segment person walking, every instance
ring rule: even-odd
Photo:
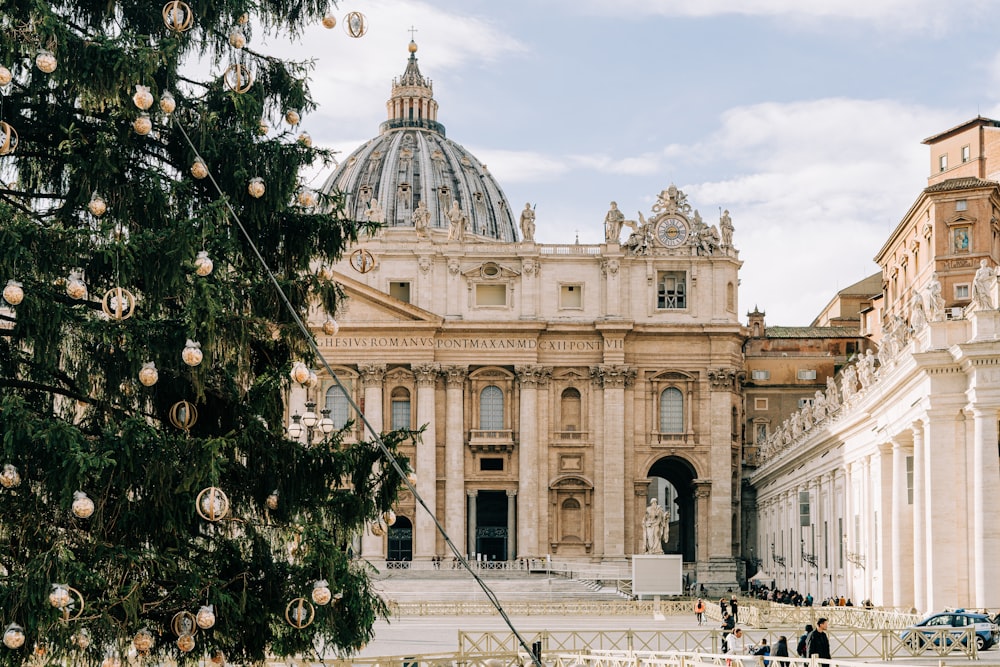
[[[807,640],[807,657],[817,656],[820,660],[830,660],[831,658],[829,639],[826,632],[828,622],[826,618],[819,618],[815,628]]]
[[[772,652],[772,656],[776,658],[787,657],[789,656],[788,650],[787,639],[785,636],[780,636],[775,643]],[[788,667],[789,661],[784,661],[778,660],[779,667]]]
[[[732,667],[733,656],[746,653],[743,649],[742,643],[743,634],[741,629],[737,628],[729,634],[724,634],[723,641],[724,654],[726,655],[726,667]]]
[[[702,598],[698,598],[695,604],[694,609],[697,621],[699,625],[704,625],[704,614],[706,609],[705,604]]]
[[[730,601],[730,613],[732,614],[735,623],[739,623],[738,610],[738,602],[735,594],[733,594]]]
[[[796,649],[797,655],[801,657],[808,657],[807,650],[809,635],[813,632],[813,627],[810,623],[805,626],[805,633],[800,636],[798,642]]]

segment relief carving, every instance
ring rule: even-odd
[[[615,259],[605,260],[601,262],[601,268],[602,274],[607,275],[617,275],[620,267],[619,261]]]
[[[521,385],[528,386],[536,386],[546,384],[552,376],[552,368],[548,367],[532,365],[525,365],[523,366],[515,366],[515,371]]]
[[[591,367],[590,372],[592,381],[595,385],[607,388],[618,388],[631,386],[636,376],[636,370],[624,365],[613,365],[606,365]]]
[[[387,366],[383,363],[358,363],[358,370],[360,376],[365,387],[381,387],[385,379]]]
[[[420,363],[418,364],[411,364],[411,369],[416,379],[417,387],[433,387],[441,370],[440,365],[435,363]]]

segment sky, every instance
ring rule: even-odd
[[[613,199],[629,218],[649,214],[657,193],[675,183],[709,224],[728,208],[735,228],[734,241],[742,260],[739,313],[761,308],[769,325],[808,325],[839,290],[879,270],[872,258],[927,183],[931,158],[921,140],[980,115],[1000,119],[1000,19],[987,0],[944,2],[937,0],[504,0],[341,0],[333,11],[340,23],[331,31],[317,24],[291,43],[265,37],[266,53],[314,62],[310,86],[318,107],[301,121],[316,143],[348,154],[378,133],[393,80],[404,72],[412,25],[421,72],[431,80],[447,136],[472,151],[499,181],[514,211],[531,201],[537,212],[536,241],[543,243],[602,243],[604,215]],[[344,15],[360,10],[368,20],[368,34],[355,40],[343,31]],[[329,174],[316,174],[315,186]]]

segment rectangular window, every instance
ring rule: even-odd
[[[685,272],[659,272],[657,282],[657,309],[686,309],[686,276]]]
[[[502,458],[482,458],[480,461],[480,471],[504,471],[504,462]]]
[[[816,370],[808,369],[800,369],[797,374],[798,380],[815,380],[817,376]]]
[[[769,410],[769,398],[754,398],[754,410]]]
[[[857,342],[850,341],[845,343],[845,354],[848,356],[857,352]]]
[[[966,145],[961,148],[961,160],[963,164],[969,161],[971,157],[970,146]]]
[[[913,492],[914,472],[914,458],[912,455],[906,457],[905,462],[906,468],[907,502],[910,506],[913,504],[914,490]]]
[[[799,501],[800,527],[808,527],[810,524],[810,500],[808,491],[799,492]]]
[[[954,286],[955,296],[955,300],[969,300],[969,284],[959,284]]]
[[[582,297],[583,286],[578,284],[572,285],[560,285],[560,300],[559,307],[562,309],[582,309],[583,304]]]
[[[410,411],[410,403],[409,399],[393,399],[391,402],[391,429],[394,430],[411,428]]]
[[[507,306],[507,290],[505,284],[476,284],[476,306]]]
[[[955,211],[969,211],[969,199],[960,199],[955,202]]]
[[[389,283],[389,295],[406,303],[410,303],[410,282],[398,282],[394,281]]]
[[[799,398],[798,401],[798,408],[800,409],[804,407],[813,405],[814,398]]]
[[[756,380],[766,380],[770,379],[770,372],[767,370],[751,370],[751,379]]]
[[[948,166],[947,154],[939,156],[938,160],[939,164],[939,171],[942,172],[946,171]]]

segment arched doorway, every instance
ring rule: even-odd
[[[670,511],[670,529],[669,538],[664,547],[665,553],[681,554],[685,562],[694,562],[696,557],[695,540],[695,500],[692,482],[698,477],[691,464],[683,458],[675,456],[669,456],[657,460],[650,468],[647,475],[653,481],[650,485],[647,499],[655,497]]]
[[[388,528],[387,551],[387,561],[412,561],[412,548],[413,530],[411,521],[407,517],[401,516],[397,516],[395,523]]]

